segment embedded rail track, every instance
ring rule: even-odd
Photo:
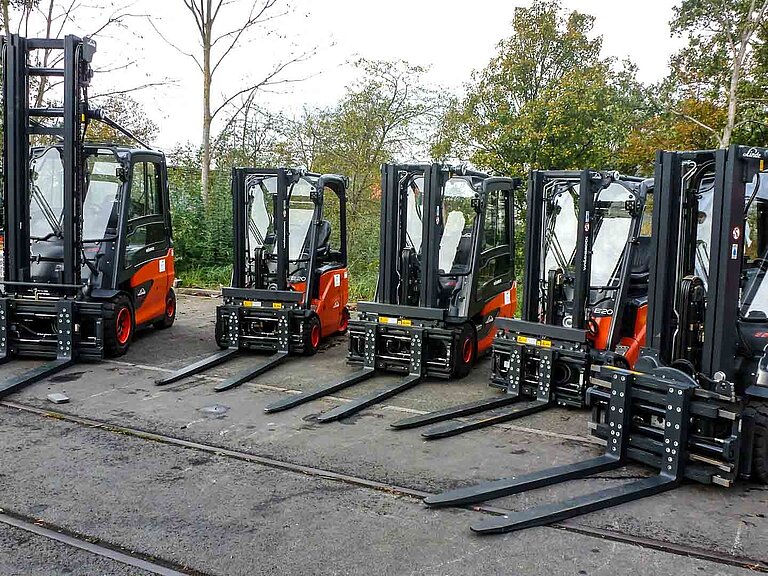
[[[207,576],[206,574],[171,562],[125,549],[121,547],[70,531],[63,528],[15,513],[0,507],[0,523],[92,554],[160,576]]]
[[[299,464],[214,445],[201,443],[140,429],[74,415],[66,412],[39,408],[28,404],[10,401],[0,401],[0,407],[126,436],[149,442],[153,442],[233,459],[240,461],[352,485],[362,488],[420,500],[431,494],[424,491],[380,482],[365,478]],[[552,524],[549,528],[672,554],[750,570],[760,573],[768,573],[768,561],[733,555],[688,545],[669,542],[616,531],[579,525],[569,521]],[[0,512],[0,521],[119,562],[138,567],[152,573],[164,575],[205,575],[201,572],[136,553],[123,551],[120,547],[109,544],[94,543],[91,538],[41,524],[34,520],[6,514]],[[471,505],[468,509],[491,515],[507,515],[510,510],[484,505]]]

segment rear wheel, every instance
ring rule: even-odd
[[[342,310],[339,324],[338,333],[341,334],[345,334],[348,330],[350,318],[350,313],[349,309],[345,306]]]
[[[176,298],[174,290],[170,289],[166,298],[166,304],[163,317],[152,325],[157,329],[165,329],[170,327],[174,324],[176,313]]]
[[[113,300],[114,306],[114,315],[110,318],[106,319],[104,323],[104,344],[105,354],[109,357],[116,357],[121,356],[126,353],[132,340],[135,328],[135,323],[133,307],[131,301],[127,296],[122,295],[117,297]]]
[[[768,484],[768,405],[764,402],[753,402],[747,408],[745,412],[745,416],[752,417],[754,425],[754,434],[752,460],[752,479],[764,484]]]
[[[477,355],[477,336],[474,328],[470,323],[465,323],[462,328],[458,338],[454,343],[453,350],[453,372],[452,376],[455,378],[462,378],[468,375],[473,365]]]
[[[317,316],[313,314],[304,323],[304,327],[302,337],[303,345],[303,349],[302,353],[305,355],[313,355],[318,351],[322,337],[322,332],[320,320]]]

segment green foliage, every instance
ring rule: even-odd
[[[197,274],[190,277],[200,277],[199,269],[219,269],[230,265],[232,261],[232,213],[229,171],[217,171],[212,174],[212,184],[208,204],[202,201],[200,190],[199,151],[191,147],[175,150],[169,157],[169,184],[171,196],[175,252],[178,272],[182,277],[187,271],[198,270]]]
[[[181,282],[181,287],[194,287],[216,289],[222,286],[229,286],[232,278],[232,265],[225,266],[195,267],[176,273]]]
[[[679,6],[675,7],[671,28],[674,34],[687,37],[689,43],[671,58],[671,72],[665,84],[668,93],[665,103],[665,109],[687,122],[709,131],[715,146],[726,146],[734,140],[742,144],[763,144],[767,143],[764,131],[768,114],[766,106],[765,90],[768,85],[768,50],[765,45],[766,30],[764,23],[768,10],[768,0],[682,0]],[[680,110],[681,101],[689,103],[699,101],[699,106],[706,114],[709,104],[725,112],[715,118],[697,114],[687,115]]]
[[[611,59],[600,59],[601,37],[590,39],[594,17],[576,12],[565,13],[558,0],[539,0],[529,8],[517,8],[512,25],[513,35],[498,44],[498,53],[484,69],[474,75],[464,99],[454,101],[444,118],[444,126],[432,152],[439,157],[468,157],[478,166],[511,175],[525,176],[531,168],[557,169],[590,166],[614,167],[616,152],[645,108],[641,87],[635,79],[635,68],[628,62],[619,70]]]
[[[635,66],[600,56],[603,38],[594,34],[594,16],[564,9],[561,0],[534,0],[531,6],[516,9],[510,36],[498,43],[496,55],[469,79],[464,96],[448,96],[425,81],[425,69],[402,61],[390,62],[360,60],[354,64],[360,75],[337,104],[324,109],[307,109],[294,119],[260,109],[251,96],[226,121],[215,142],[211,198],[206,208],[200,199],[200,150],[190,147],[174,151],[170,173],[179,274],[187,284],[208,286],[228,283],[231,272],[231,212],[229,188],[229,166],[303,166],[315,172],[336,172],[350,177],[348,221],[351,300],[373,298],[378,277],[380,164],[430,156],[444,161],[469,160],[479,168],[525,178],[530,169],[603,168],[649,176],[657,149],[699,149],[718,146],[729,119],[729,92],[739,46],[746,46],[738,79],[738,117],[734,124],[734,140],[746,144],[766,144],[768,69],[768,29],[762,25],[748,32],[768,0],[681,0],[672,23],[673,32],[689,37],[689,44],[672,58],[670,76],[656,86],[642,86],[637,80]],[[515,200],[516,272],[522,277],[526,201],[523,190]]]

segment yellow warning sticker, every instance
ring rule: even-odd
[[[517,342],[521,344],[551,348],[552,342],[548,340],[538,340],[533,337],[529,337],[518,335],[517,338]]]
[[[283,308],[283,304],[278,302],[274,302],[273,304],[272,302],[272,307],[276,309],[280,309]]]
[[[247,300],[243,302],[243,306],[246,307],[259,307],[261,303],[260,302],[252,301],[247,301]]]

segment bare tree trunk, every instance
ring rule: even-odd
[[[728,107],[727,120],[720,141],[720,147],[729,147],[735,129],[738,106],[738,88],[746,58],[754,36],[757,32],[760,23],[768,10],[768,0],[764,0],[759,10],[755,14],[755,0],[751,4],[746,24],[740,39],[740,43],[734,56],[728,95]]]
[[[207,12],[203,23],[204,31],[202,35],[203,55],[203,139],[201,178],[201,196],[204,206],[208,205],[210,186],[211,154],[211,129],[212,119],[210,94],[212,81],[211,66],[211,33],[213,22],[211,18],[211,0],[207,0]]]
[[[2,0],[2,16],[3,20],[2,25],[5,34],[10,34],[10,27],[9,4],[9,0]]]
[[[738,103],[738,87],[741,77],[742,69],[748,48],[752,38],[752,34],[748,28],[742,36],[738,52],[735,55],[731,72],[730,84],[728,94],[728,108],[726,124],[719,142],[719,146],[723,148],[729,146],[733,133],[736,122],[736,118]]]

